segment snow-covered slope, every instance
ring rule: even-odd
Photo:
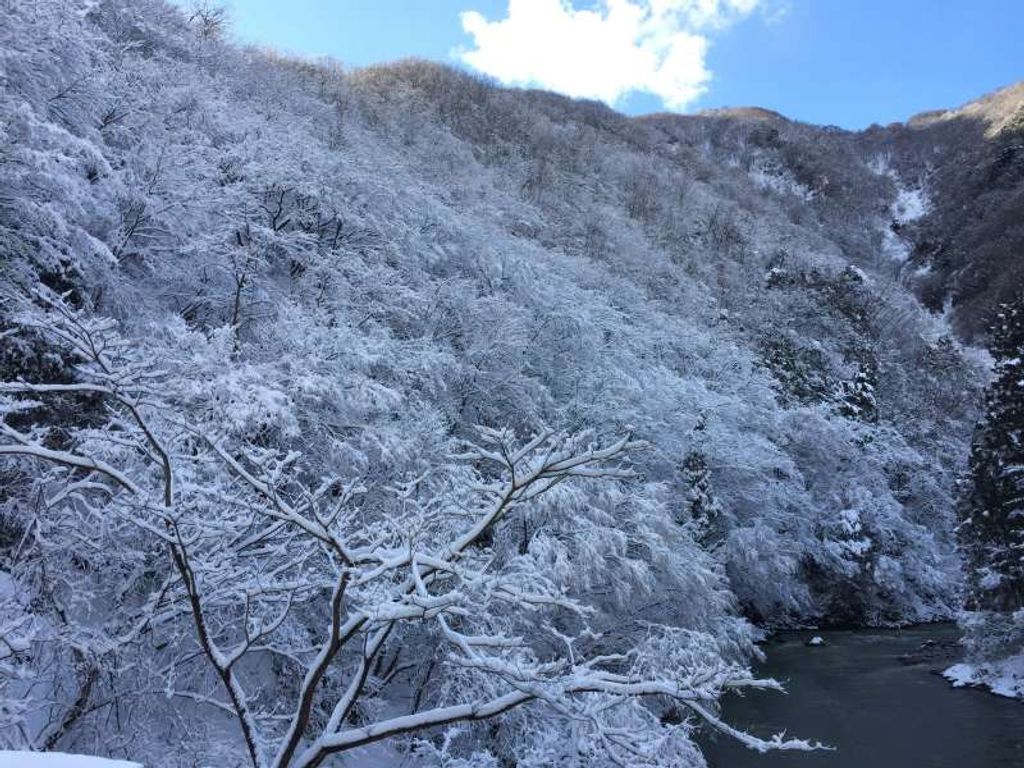
[[[1024,83],[1014,84],[955,109],[939,111],[916,117],[907,124],[871,129],[857,139],[867,152],[883,153],[909,189],[926,189],[929,199],[927,208],[900,230],[900,238],[911,246],[905,270],[908,282],[929,306],[937,311],[949,304],[958,331],[966,337],[983,342],[1000,304],[1014,299],[1024,281],[1024,264],[1019,257],[1024,244],[1021,212],[1024,208]]]

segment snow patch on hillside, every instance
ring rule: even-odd
[[[896,187],[896,196],[888,210],[888,219],[883,228],[882,254],[892,261],[903,262],[908,260],[911,254],[910,244],[900,235],[900,229],[904,226],[920,219],[927,214],[931,207],[931,202],[924,185],[907,186],[896,171],[891,166],[887,158],[880,155],[868,163],[869,169],[876,174],[892,179]]]
[[[892,176],[895,172],[892,167],[888,156],[879,154],[867,161],[867,168],[876,175],[881,176]]]
[[[930,210],[930,201],[923,187],[913,188],[902,187],[898,185],[897,197],[890,209],[893,220],[899,223],[904,224],[918,220],[924,216]]]
[[[815,192],[800,182],[788,171],[773,164],[764,162],[759,162],[754,164],[747,173],[756,186],[763,190],[771,191],[781,195],[792,195],[806,202],[811,201],[815,196]]]
[[[884,256],[893,261],[904,262],[908,260],[910,256],[910,245],[894,231],[890,227],[886,227],[883,232],[882,252]]]

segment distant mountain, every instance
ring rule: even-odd
[[[931,203],[925,214],[902,234],[914,244],[909,262],[914,272],[912,280],[924,303],[936,312],[947,302],[951,305],[958,330],[970,339],[983,339],[998,303],[1010,300],[1024,287],[1024,83],[1017,83],[953,110],[929,113],[912,118],[906,126],[891,126],[865,134],[865,145],[876,151],[889,153],[903,174],[919,179]]]
[[[1018,134],[1024,129],[1024,81],[997,90],[961,106],[957,108],[931,111],[912,116],[908,122],[909,127],[925,129],[939,123],[952,120],[980,120],[987,123],[986,137],[994,138],[1004,133]]]
[[[1024,284],[1024,83],[1013,84],[957,108],[925,112],[900,123],[853,132],[790,123],[772,111],[750,108],[710,110],[697,118],[734,119],[753,141],[765,135],[764,121],[774,122],[788,157],[775,151],[772,159],[797,174],[805,172],[804,164],[829,145],[846,158],[844,166],[832,168],[834,178],[848,175],[853,167],[868,165],[896,174],[903,184],[920,197],[922,207],[913,220],[892,216],[893,234],[910,248],[899,266],[900,279],[914,290],[934,313],[950,308],[954,325],[964,338],[982,342],[996,307],[1014,296]]]
[[[775,111],[758,107],[751,107],[730,107],[710,109],[704,110],[697,113],[699,116],[716,118],[734,118],[744,120],[756,120],[783,121],[788,120],[783,115]]]

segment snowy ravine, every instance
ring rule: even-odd
[[[816,734],[747,733],[719,717],[718,699],[736,690],[780,688],[749,671],[765,629],[825,624],[897,625],[952,617],[961,606],[961,566],[954,542],[954,480],[963,469],[985,373],[884,262],[880,211],[911,217],[925,201],[873,167],[857,136],[778,119],[662,115],[630,119],[597,104],[496,87],[439,65],[413,61],[359,70],[230,46],[211,7],[189,18],[163,0],[41,0],[0,5],[0,750],[55,750],[130,759],[151,767],[251,765],[260,768],[365,765],[384,754],[417,766],[704,765],[694,732],[709,729],[758,751],[812,749]]]
[[[891,180],[895,187],[896,194],[887,211],[888,216],[881,226],[883,237],[881,253],[886,258],[897,263],[907,262],[911,255],[911,245],[901,233],[907,225],[917,222],[929,212],[930,204],[927,194],[923,186],[910,187],[905,185],[886,157],[877,156],[869,164],[870,169],[879,176]]]

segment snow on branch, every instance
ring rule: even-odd
[[[171,660],[170,695],[233,714],[255,768],[312,768],[335,754],[403,735],[494,718],[533,702],[607,752],[613,761],[673,765],[676,728],[662,714],[675,703],[706,724],[759,751],[813,749],[809,742],[779,737],[764,740],[731,727],[712,712],[719,694],[731,689],[779,687],[721,659],[715,644],[704,634],[655,625],[629,645],[590,626],[596,609],[552,574],[545,560],[497,546],[519,511],[544,502],[557,515],[579,515],[596,485],[634,481],[628,459],[646,445],[626,434],[602,443],[591,431],[570,434],[544,430],[521,441],[510,431],[485,428],[437,473],[449,479],[439,485],[423,477],[379,491],[375,508],[360,503],[367,490],[358,480],[316,475],[295,446],[276,447],[218,430],[216,410],[176,389],[140,346],[128,345],[111,321],[85,316],[54,300],[24,321],[50,337],[75,361],[73,381],[0,382],[0,416],[24,413],[30,398],[93,396],[104,402],[106,424],[73,432],[67,448],[47,448],[44,428],[28,434],[0,421],[10,444],[0,445],[0,456],[20,456],[70,468],[66,489],[48,493],[52,504],[72,507],[80,514],[109,509],[167,552],[164,586],[151,610],[151,628],[191,621],[191,640],[176,638],[172,659],[205,658],[206,674]],[[268,656],[278,660],[296,683],[287,704],[266,700],[262,670]],[[417,688],[408,714],[385,713],[380,698],[397,681]],[[90,477],[102,478],[130,492],[121,496]]]

